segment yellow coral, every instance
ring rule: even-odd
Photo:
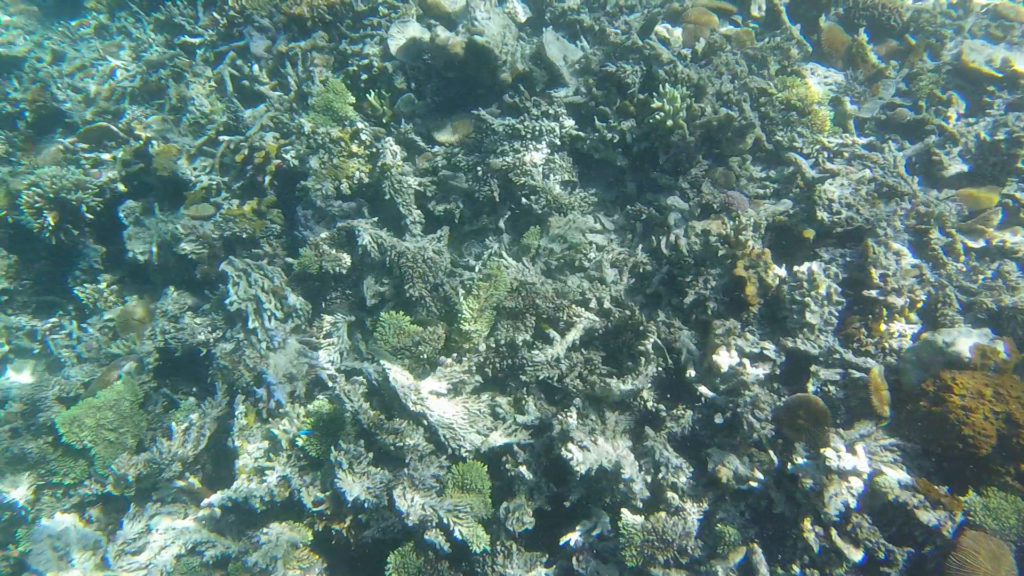
[[[743,290],[744,298],[752,308],[760,305],[764,296],[768,295],[778,284],[781,278],[785,276],[785,271],[773,263],[770,250],[766,248],[752,249],[743,254],[737,262],[732,273],[744,281]]]
[[[832,129],[832,112],[828,104],[829,97],[815,86],[809,79],[796,76],[781,76],[775,80],[775,85],[778,92],[778,98],[782,106],[799,114],[815,133],[824,134]]]

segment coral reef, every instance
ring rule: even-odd
[[[245,0],[36,2],[0,0],[0,59],[6,96],[0,104],[0,495],[0,574],[620,574],[913,574],[946,564],[948,573],[968,566],[981,548],[1006,553],[974,529],[1018,546],[1024,392],[1014,342],[1024,342],[1024,115],[1021,104],[1021,11],[1015,3],[906,3],[891,0],[623,2]]]

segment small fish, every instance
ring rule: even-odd
[[[109,387],[119,380],[126,370],[129,372],[134,369],[140,359],[138,355],[134,354],[130,354],[122,357],[107,365],[100,373],[86,388],[84,393],[86,398],[94,396],[99,392]]]
[[[981,186],[977,187],[968,187],[960,188],[954,192],[958,202],[972,212],[987,210],[996,206],[999,202],[1001,198],[1002,188],[998,186]]]

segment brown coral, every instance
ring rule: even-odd
[[[773,411],[773,421],[778,435],[787,440],[794,442],[807,442],[817,445],[824,443],[828,429],[832,424],[832,416],[829,409],[822,399],[811,393],[799,393],[790,396],[779,406]]]
[[[943,576],[1015,576],[1019,573],[1012,553],[1006,543],[983,532],[965,529],[957,539],[953,549],[945,562]]]
[[[914,393],[916,402],[910,407],[909,421],[913,427],[910,431],[925,449],[939,457],[938,461],[950,474],[950,481],[967,487],[984,472],[993,474],[990,480],[1006,479],[1020,481],[1020,471],[1013,468],[1013,463],[1024,460],[1024,383],[1012,372],[993,372],[982,370],[944,370],[926,382]]]

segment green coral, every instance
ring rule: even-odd
[[[722,559],[735,549],[744,544],[744,538],[737,528],[730,524],[722,523],[716,523],[713,528],[710,540],[715,556]]]
[[[444,477],[445,496],[465,507],[469,517],[460,517],[453,527],[457,537],[465,542],[473,553],[480,553],[490,549],[490,538],[480,521],[491,516],[491,483],[486,464],[471,460],[453,465]]]
[[[169,576],[200,576],[206,574],[210,574],[212,571],[210,566],[206,564],[198,557],[192,556],[177,558]]]
[[[354,107],[356,100],[344,82],[336,77],[326,81],[314,96],[311,102],[312,117],[316,122],[338,125],[347,123],[356,120],[359,116]]]
[[[47,478],[49,482],[70,486],[82,483],[90,476],[90,464],[87,458],[79,457],[71,449],[65,448],[55,451],[45,464],[47,471]]]
[[[458,499],[470,505],[472,512],[476,517],[483,518],[489,517],[491,512],[491,482],[486,465],[478,461],[471,460],[457,463],[450,468],[445,477],[445,493],[448,497]]]
[[[648,557],[644,550],[645,542],[644,532],[645,526],[645,521],[644,517],[623,509],[620,516],[619,529],[620,552],[624,562],[629,566],[634,568],[642,565]]]
[[[496,317],[498,305],[508,296],[512,283],[504,267],[499,263],[491,261],[486,267],[481,277],[473,285],[468,295],[461,300],[459,314],[459,327],[462,337],[466,343],[472,345],[479,344],[489,333]]]
[[[339,275],[345,273],[351,265],[351,257],[345,252],[333,246],[329,233],[312,238],[305,246],[300,249],[299,255],[295,262],[295,271],[311,275]]]
[[[630,567],[638,567],[653,568],[683,561],[696,549],[695,537],[699,522],[696,509],[682,511],[670,514],[662,510],[649,515],[635,514],[627,509],[621,509],[618,526],[620,553],[623,560]]]
[[[483,525],[477,521],[473,520],[464,523],[458,527],[459,536],[474,554],[479,554],[490,550],[490,537]]]
[[[964,506],[968,517],[972,523],[982,528],[990,534],[1007,542],[1024,542],[1024,500],[1019,496],[1005,492],[996,488],[984,488],[979,492],[970,492],[964,500]]]
[[[535,225],[526,230],[520,238],[519,245],[523,253],[526,258],[532,258],[538,251],[540,247],[542,239],[542,229]]]
[[[434,361],[438,356],[445,340],[445,333],[442,325],[436,324],[426,327],[415,324],[410,316],[401,311],[389,310],[381,313],[372,326],[373,339],[379,349],[412,368],[422,367]]]
[[[661,129],[680,132],[681,137],[689,138],[688,124],[696,112],[692,96],[686,87],[676,87],[666,84],[661,84],[658,93],[654,98],[651,105],[652,112],[651,117],[652,122]]]
[[[318,460],[327,459],[330,455],[331,450],[343,436],[347,426],[347,421],[342,407],[326,398],[317,398],[307,408],[304,423],[305,435],[299,437],[297,444],[311,457]]]
[[[148,416],[141,408],[144,393],[133,377],[125,375],[114,384],[57,415],[55,423],[63,441],[75,447],[88,449],[92,454],[96,469],[105,470],[122,454],[133,453],[146,428]]]
[[[414,544],[409,542],[389,553],[385,567],[385,576],[433,576],[439,573],[432,561],[416,550]]]

